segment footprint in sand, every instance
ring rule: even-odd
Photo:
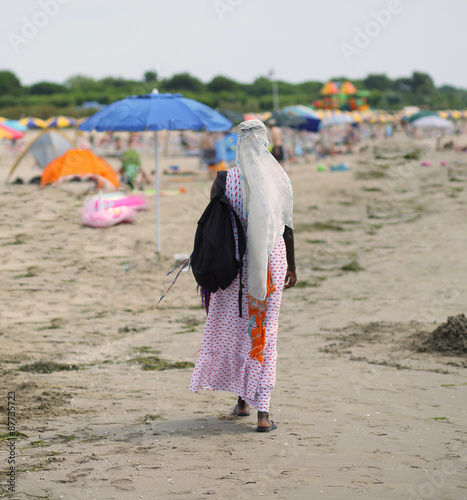
[[[131,433],[125,434],[123,437],[124,440],[128,440],[128,441],[141,438],[144,434],[143,432],[133,432]]]
[[[70,478],[70,479],[74,480],[88,476],[90,472],[94,470],[93,468],[81,468],[76,470],[69,473],[66,477]]]
[[[92,453],[92,455],[87,455],[80,459],[76,460],[76,463],[81,464],[83,464],[88,462],[91,460],[100,460],[100,459],[96,454]]]
[[[136,489],[132,486],[133,482],[129,479],[117,479],[112,481],[109,483],[118,489],[125,491],[132,491]]]
[[[369,484],[384,484],[384,482],[376,478],[365,475],[363,475],[361,480],[355,480],[350,482],[359,486],[366,486]],[[369,478],[367,479],[362,479],[364,478]]]

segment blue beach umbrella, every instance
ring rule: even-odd
[[[211,108],[197,101],[184,97],[180,94],[160,94],[153,90],[154,93],[136,96],[130,96],[122,100],[112,103],[89,118],[79,126],[79,130],[88,131],[155,131],[155,173],[157,253],[161,252],[160,223],[158,150],[157,130],[189,130],[226,131],[232,127],[232,123],[226,118]]]
[[[292,125],[292,128],[296,128],[299,130],[304,130],[312,132],[319,132],[322,127],[322,122],[321,120],[314,111],[307,107],[302,105],[298,105],[294,106],[289,106],[284,108],[283,111],[284,112],[291,115],[291,116],[298,117],[304,121],[298,125]]]

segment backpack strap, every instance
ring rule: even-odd
[[[234,210],[232,209],[237,227],[238,241],[239,259],[240,263],[239,274],[240,278],[239,285],[239,294],[238,298],[239,302],[239,317],[242,317],[242,308],[243,290],[244,286],[242,282],[243,272],[243,261],[246,250],[246,239],[244,230],[243,225],[240,219]]]
[[[237,229],[238,239],[238,246],[240,266],[239,271],[240,280],[239,283],[239,292],[238,296],[239,304],[239,317],[242,317],[242,308],[243,290],[244,286],[242,282],[243,272],[243,261],[246,250],[246,239],[243,224],[228,200],[226,196],[225,196],[225,200],[227,203],[234,218]],[[225,191],[227,175],[227,171],[218,171],[217,175],[212,187],[211,194],[211,199],[217,195],[225,195]]]
[[[225,197],[231,212],[234,218],[237,229],[238,241],[239,260],[240,264],[239,273],[240,278],[239,285],[239,292],[238,296],[239,304],[239,317],[242,317],[242,308],[243,290],[244,286],[242,282],[243,272],[243,261],[246,250],[246,238],[244,230],[243,225],[240,219],[226,197]]]

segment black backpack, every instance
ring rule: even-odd
[[[215,182],[217,189],[217,194],[210,202],[199,220],[194,242],[194,246],[190,263],[196,282],[202,287],[213,293],[219,289],[226,290],[240,272],[239,305],[239,316],[242,317],[242,287],[243,258],[246,250],[246,239],[242,224],[225,194],[225,187],[227,171],[220,171],[217,176]],[[236,244],[231,217],[232,213],[237,228],[239,261],[236,257]]]

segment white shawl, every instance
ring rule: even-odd
[[[248,295],[256,300],[264,301],[267,293],[267,278],[269,254],[284,233],[284,225],[292,228],[293,196],[290,180],[282,167],[267,149],[268,141],[266,126],[259,120],[249,120],[240,124],[237,129],[238,137],[236,152],[236,164],[239,169],[242,187],[244,219],[247,223],[247,253]]]

